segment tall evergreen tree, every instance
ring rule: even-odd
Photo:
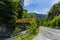
[[[6,24],[6,27],[12,30],[14,30],[16,25],[16,21],[19,15],[20,15],[20,18],[21,16],[20,13],[21,15],[20,11],[21,12],[23,7],[19,4],[20,2],[20,0],[0,0],[0,21],[2,24]],[[20,10],[20,8],[21,8],[21,9]]]

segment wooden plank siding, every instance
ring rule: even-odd
[[[34,21],[39,22],[39,19],[35,18],[23,18],[25,19],[20,19],[16,20],[16,23],[29,23]]]

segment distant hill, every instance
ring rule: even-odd
[[[28,13],[34,15],[35,15],[36,18],[42,18],[42,19],[46,17],[48,15],[42,14],[32,13]]]
[[[44,14],[39,14],[35,13],[35,17],[38,18],[42,18],[42,19],[46,17],[46,15]]]

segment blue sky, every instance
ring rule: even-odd
[[[59,1],[60,1],[60,0],[28,0],[24,0],[24,9],[27,9],[29,13],[30,12],[33,13],[31,12],[35,13],[42,14],[47,14],[53,4],[58,2]]]

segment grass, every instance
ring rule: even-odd
[[[20,39],[22,38],[19,37],[15,38],[15,40],[22,40]]]
[[[15,38],[15,40],[33,40],[33,38],[41,31],[39,30],[35,31],[38,33],[36,34],[26,34],[20,37]]]
[[[22,35],[22,40],[33,40],[34,37],[40,32],[41,32],[41,31],[37,29],[36,32],[36,34],[27,34],[23,36]]]
[[[25,35],[24,35],[20,37],[15,38],[15,40],[32,40],[36,35],[27,34]],[[21,39],[21,37],[22,37],[22,38]]]
[[[32,40],[36,35],[29,34],[27,35],[22,36],[22,40]]]

